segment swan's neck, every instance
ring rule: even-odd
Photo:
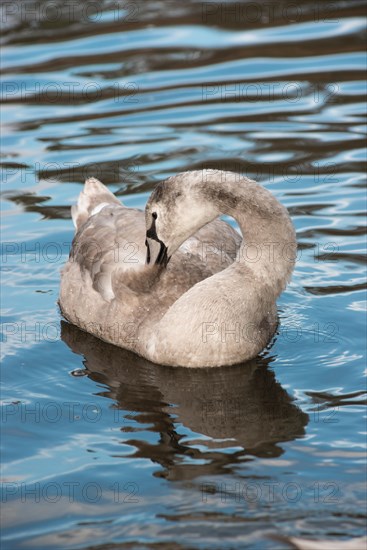
[[[296,242],[294,229],[286,208],[278,202],[270,192],[255,182],[234,173],[210,170],[204,172],[206,180],[201,187],[202,196],[212,203],[217,204],[219,213],[231,216],[238,222],[243,236],[243,241],[236,260],[229,269],[234,269],[248,273],[250,269],[257,280],[272,288],[276,296],[283,290],[290,278],[294,265],[296,254]]]

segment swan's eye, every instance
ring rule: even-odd
[[[157,213],[156,212],[152,212],[152,215],[153,219],[157,219]]]

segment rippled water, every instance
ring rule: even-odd
[[[364,139],[365,106],[363,2],[198,3],[192,2],[6,2],[2,4],[3,42],[2,188],[3,236],[2,280],[3,284],[3,536],[2,548],[211,548],[283,549],[286,542],[272,539],[273,535],[339,539],[364,535],[365,398],[364,183],[365,164]],[[229,169],[258,179],[288,207],[298,232],[299,256],[292,283],[279,301],[280,327],[272,346],[250,365],[201,371],[160,367],[90,337],[61,320],[57,305],[59,270],[67,258],[73,231],[69,212],[87,175],[98,176],[130,206],[142,208],[155,183],[170,174],[206,166]]]

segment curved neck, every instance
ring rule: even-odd
[[[251,270],[254,277],[261,280],[266,285],[272,287],[276,296],[283,290],[290,278],[295,262],[297,247],[294,228],[286,208],[266,189],[255,182],[232,172],[227,172],[211,170],[202,170],[201,175],[202,181],[198,189],[201,200],[216,204],[218,208],[218,214],[226,214],[234,218],[238,223],[242,232],[243,240],[235,262],[227,269],[235,269],[240,272]]]

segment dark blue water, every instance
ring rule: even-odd
[[[110,2],[32,2],[2,3],[3,42],[2,179],[3,246],[2,267],[2,341],[3,549],[217,548],[280,549],[286,544],[270,537],[276,535],[343,540],[365,534],[365,297],[365,74],[363,2],[289,3]],[[204,167],[227,169],[255,178],[272,191],[288,208],[297,230],[299,253],[293,280],[279,301],[280,329],[271,347],[252,363],[228,368],[196,371],[157,366],[97,340],[62,321],[57,305],[60,267],[66,262],[73,233],[70,211],[87,176],[96,175],[131,206],[142,208],[156,182],[176,172]]]

